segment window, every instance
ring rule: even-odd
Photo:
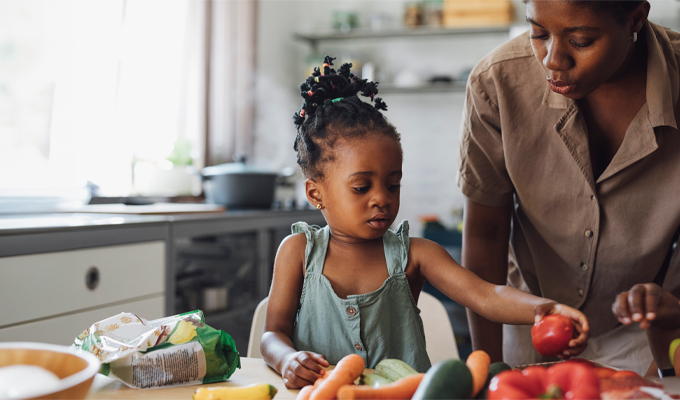
[[[103,195],[124,196],[132,193],[133,162],[141,160],[161,161],[170,156],[179,138],[178,150],[190,151],[193,159],[200,158],[203,99],[200,93],[201,50],[200,3],[187,0],[150,1],[146,0],[2,0],[0,4],[0,172],[0,189],[40,189],[82,187],[87,180],[99,186]]]

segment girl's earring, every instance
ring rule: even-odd
[[[320,210],[323,208],[321,204],[320,203],[316,205],[316,207],[319,211]]]
[[[631,38],[632,42],[636,42],[638,38],[638,32],[636,32],[634,31]]]

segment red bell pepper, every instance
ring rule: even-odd
[[[489,386],[488,399],[493,400],[545,399],[558,399],[583,400],[600,399],[600,383],[595,371],[588,367],[577,363],[560,363],[547,368],[537,366],[527,368],[522,371],[515,370],[503,371],[492,379]]]

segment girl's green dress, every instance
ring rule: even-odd
[[[367,294],[351,295],[345,300],[337,296],[328,280],[322,273],[330,236],[329,226],[322,228],[302,222],[293,224],[292,233],[305,233],[307,240],[305,251],[305,277],[292,339],[296,349],[300,351],[311,351],[324,355],[332,366],[347,354],[356,353],[364,358],[367,368],[374,368],[381,359],[394,358],[404,361],[420,372],[425,372],[431,365],[426,351],[424,330],[419,310],[414,300],[404,271],[407,265],[409,248],[408,221],[403,221],[395,231],[388,230],[383,237],[384,250],[389,276],[378,290]]]

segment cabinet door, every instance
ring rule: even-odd
[[[159,296],[164,294],[165,272],[165,244],[162,240],[136,244],[102,247],[70,251],[0,258],[0,327],[55,316],[60,314],[84,311],[116,302],[129,302],[153,295]]]
[[[96,322],[123,312],[129,312],[134,313],[143,318],[149,320],[161,318],[164,316],[165,296],[158,296],[149,299],[117,305],[55,318],[51,318],[35,322],[17,325],[8,328],[0,329],[0,341],[22,341],[39,342],[63,345],[71,345],[76,336]]]

